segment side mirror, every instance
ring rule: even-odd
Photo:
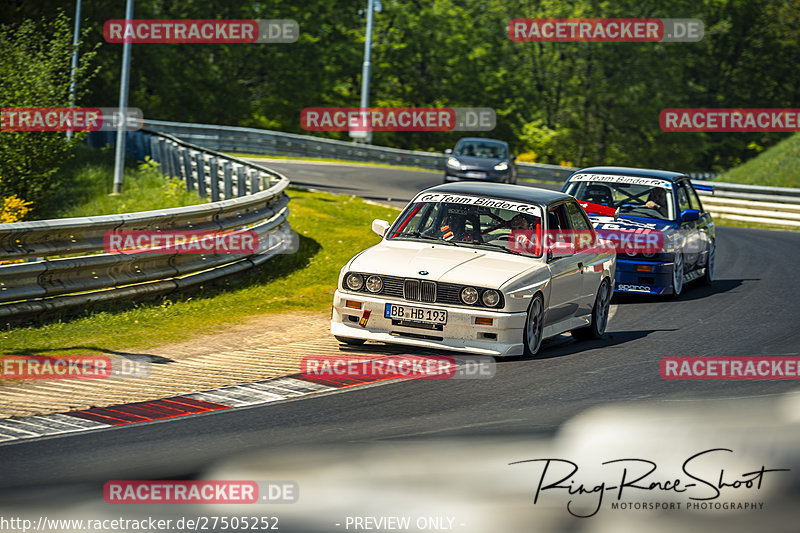
[[[681,222],[690,222],[699,220],[700,216],[700,211],[696,209],[687,209],[681,212]]]
[[[518,158],[517,157],[516,155],[511,155],[510,160],[510,161],[514,161]]]
[[[566,257],[569,257],[575,254],[575,245],[571,242],[556,242],[550,247],[549,252],[549,260],[554,260]]]
[[[372,223],[371,230],[382,237],[385,235],[391,224],[387,221],[379,219],[375,219]]]
[[[444,151],[444,154],[448,155],[452,154],[453,150],[449,148]]]

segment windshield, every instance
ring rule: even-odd
[[[507,150],[505,145],[496,142],[474,141],[464,141],[457,145],[453,153],[457,156],[471,156],[485,158],[503,159],[507,158]]]
[[[519,232],[530,232],[533,236],[542,232],[541,211],[537,206],[509,201],[463,196],[451,196],[429,194],[421,196],[419,200],[434,200],[413,202],[404,211],[387,234],[387,240],[425,240],[438,241],[456,246],[477,247],[537,257],[541,256],[541,251],[538,247],[524,248],[514,245],[514,237]]]
[[[613,209],[619,208],[622,215],[626,214],[639,217],[667,220],[673,220],[675,216],[675,211],[671,184],[666,181],[651,179],[631,179],[639,183],[624,183],[625,177],[619,175],[619,181],[612,181],[608,179],[598,180],[586,180],[584,176],[578,176],[571,180],[565,192],[572,195],[580,201],[609,207]],[[593,212],[590,205],[586,212]]]

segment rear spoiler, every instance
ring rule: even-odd
[[[694,189],[698,191],[702,191],[713,192],[713,186],[709,184],[703,183],[692,182]]]

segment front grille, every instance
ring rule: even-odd
[[[378,293],[370,293],[365,287],[356,292],[378,295],[415,302],[422,302],[455,305],[465,307],[478,307],[485,308],[480,299],[474,304],[469,306],[461,301],[460,295],[461,291],[466,285],[409,278],[404,278],[392,276],[380,276],[383,282],[382,290]],[[501,309],[504,305],[502,293],[501,294],[501,303],[493,309]],[[475,287],[481,294],[485,289]],[[348,287],[343,286],[344,290],[352,292]],[[361,273],[366,278],[371,274]]]
[[[392,297],[397,298],[404,298],[404,284],[401,278],[388,277],[384,276],[382,277],[383,283],[383,287],[382,294]]]
[[[420,301],[420,284],[418,280],[409,279],[404,281],[404,286],[403,295],[404,299],[412,301]]]
[[[435,282],[425,280],[421,282],[421,300],[425,302],[435,302],[437,293],[437,286]]]
[[[435,282],[426,280],[406,279],[403,284],[403,296],[406,300],[413,301],[418,301],[434,303],[436,300],[437,287]]]

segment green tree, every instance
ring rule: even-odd
[[[3,108],[24,107],[68,107],[70,103],[70,64],[73,47],[71,25],[67,17],[60,13],[55,18],[38,22],[27,20],[17,24],[0,24],[0,101]],[[34,202],[34,210],[42,208],[50,192],[60,186],[59,168],[70,157],[75,146],[82,141],[83,135],[78,134],[68,141],[64,132],[16,131],[0,131],[0,175],[4,176],[0,184],[0,197],[9,197],[15,195],[24,200]],[[76,98],[80,99],[92,75],[90,63],[94,54],[92,50],[84,50],[78,65]]]

